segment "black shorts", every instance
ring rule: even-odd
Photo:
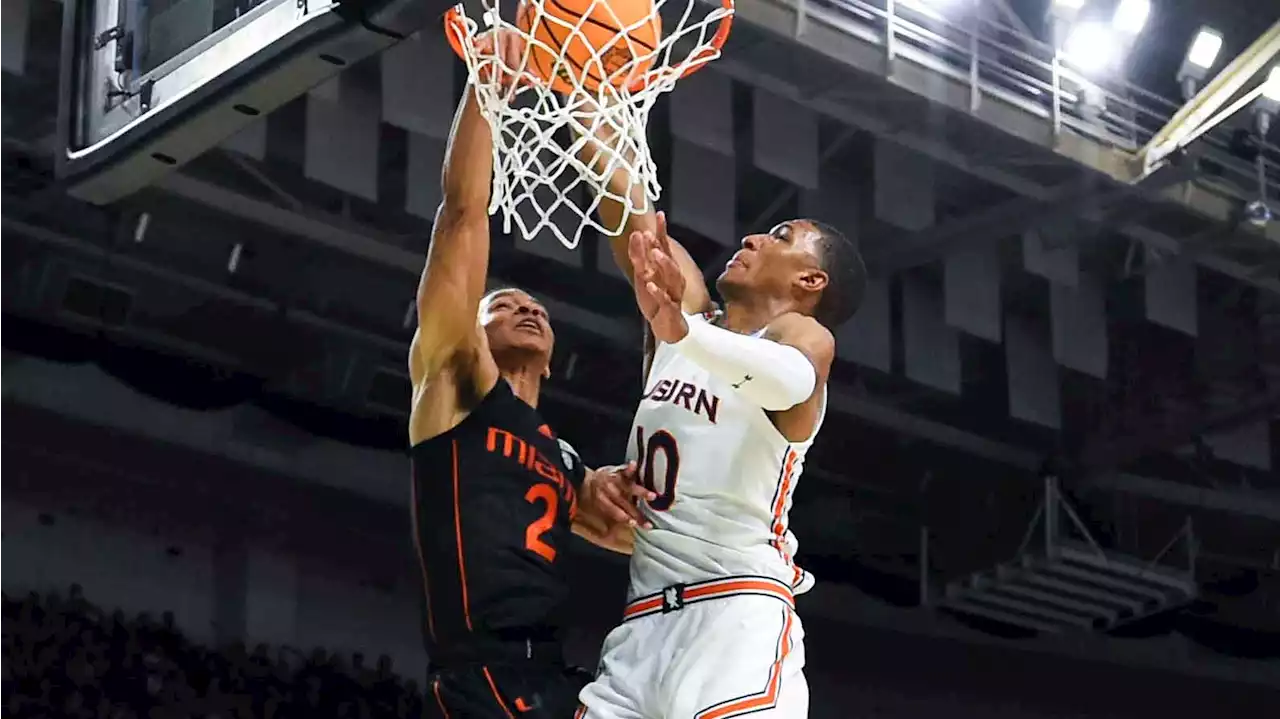
[[[578,705],[578,692],[593,678],[585,670],[565,667],[561,664],[522,660],[513,660],[451,667],[437,671],[429,678],[426,698],[427,716],[455,719],[572,719]]]

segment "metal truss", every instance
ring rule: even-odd
[[[1240,92],[1249,80],[1266,71],[1272,59],[1280,53],[1280,21],[1270,27],[1198,92],[1159,130],[1139,152],[1146,172],[1152,171],[1172,153],[1183,147],[1207,130],[1211,129],[1218,110]]]
[[[1001,622],[1032,630],[1056,634],[1072,631],[1103,631],[1180,606],[1197,597],[1195,570],[1197,548],[1190,518],[1154,557],[1144,558],[1104,548],[1095,540],[1068,500],[1060,494],[1057,477],[1044,478],[1044,500],[1032,519],[1012,560],[946,584],[936,597],[930,589],[927,567],[928,532],[922,533],[921,604]],[[1167,562],[1180,542],[1185,552],[1182,568]],[[1037,529],[1043,544],[1038,550],[1031,547]]]

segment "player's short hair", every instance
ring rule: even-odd
[[[502,295],[518,292],[523,292],[529,294],[519,287],[510,286],[494,289],[488,292],[481,298],[480,305],[483,307],[490,303],[498,297]]]
[[[541,304],[541,300],[524,289],[514,286],[507,286],[492,290],[483,295],[480,301],[478,314],[482,316],[491,303],[503,295],[519,292],[527,295],[536,302]]]
[[[822,292],[813,316],[823,325],[832,330],[840,326],[855,314],[863,301],[867,280],[867,270],[857,243],[832,226],[820,221],[810,219],[806,220],[820,235],[820,266],[828,275],[828,284]]]

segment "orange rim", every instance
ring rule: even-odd
[[[465,59],[463,44],[467,35],[467,29],[462,4],[459,3],[448,10],[444,16],[445,33],[449,43],[456,55],[460,58]]]
[[[709,43],[698,48],[690,54],[686,61],[686,67],[675,79],[682,79],[696,72],[704,67],[710,59],[720,52],[730,33],[735,9],[735,0],[721,0],[721,7],[730,12],[720,20],[716,32]],[[628,90],[633,91],[644,88],[651,83],[664,78],[672,72],[671,67],[665,67],[656,71],[649,72],[628,86]]]

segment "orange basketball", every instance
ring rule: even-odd
[[[661,17],[654,9],[653,0],[523,0],[516,22],[522,31],[547,47],[534,42],[530,50],[530,68],[557,92],[568,93],[580,85],[594,92],[604,81],[616,87],[628,85],[641,77],[652,67],[661,35]],[[557,68],[557,59],[564,57]]]

